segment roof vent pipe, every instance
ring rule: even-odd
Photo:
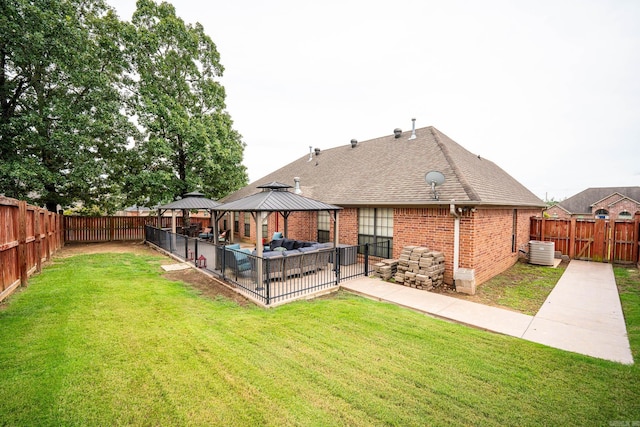
[[[349,142],[351,142],[351,147],[354,148],[355,148],[358,142],[356,139],[353,139]]]
[[[393,132],[394,132],[394,136],[396,139],[400,138],[401,134],[402,134],[402,130],[399,128],[395,128]]]
[[[321,152],[320,148],[315,148],[314,151],[315,151],[315,155],[318,156],[320,155],[320,150]]]
[[[415,124],[416,119],[414,118],[412,118],[412,133],[409,139],[410,140],[416,139]]]
[[[295,186],[294,189],[294,193],[297,194],[301,194],[302,192],[300,186],[300,178],[298,177],[294,177]]]

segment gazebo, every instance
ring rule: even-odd
[[[212,210],[216,212],[216,219],[213,224],[214,230],[214,238],[217,245],[218,237],[217,221],[228,212],[250,212],[256,224],[256,255],[262,258],[263,248],[261,244],[263,236],[261,224],[274,212],[282,215],[284,219],[284,233],[287,237],[288,217],[292,212],[307,211],[327,211],[334,222],[334,247],[338,245],[339,218],[338,213],[341,207],[314,200],[289,191],[291,186],[277,182],[272,182],[258,187],[261,191],[252,195],[227,203],[219,205]]]
[[[215,208],[221,205],[219,202],[204,197],[204,193],[196,192],[185,193],[183,198],[159,207],[158,208],[159,225],[161,222],[160,220],[164,212],[171,210],[172,214],[172,233],[176,233],[176,216],[175,214],[176,210],[206,210],[210,212],[211,218],[211,226],[215,229],[217,229],[217,224],[214,224],[214,220],[215,216],[214,212]]]

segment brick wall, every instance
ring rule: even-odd
[[[613,219],[617,219],[621,212],[629,212],[633,216],[636,212],[640,211],[640,205],[627,198],[621,198],[620,194],[615,194],[606,198],[594,206],[592,210],[595,212],[600,209],[606,209],[609,213],[609,218]]]
[[[431,249],[443,252],[445,257],[445,264],[444,281],[448,284],[453,284],[453,243],[454,219],[450,216],[448,208],[399,208],[394,210],[394,258],[398,258],[403,248],[407,246],[426,246]]]
[[[288,231],[287,236],[292,239],[310,241],[315,241],[317,238],[317,216],[316,212],[294,212],[289,216],[288,223]]]
[[[572,216],[563,209],[555,205],[545,210],[545,214],[552,218],[569,218]]]
[[[530,216],[540,215],[540,209],[516,209],[516,245],[512,248],[512,239],[514,220],[514,210],[510,208],[501,208],[479,209],[460,211],[460,242],[459,267],[475,269],[476,283],[479,285],[513,265],[519,257],[518,249],[525,247],[529,240]],[[445,266],[444,281],[449,284],[453,284],[454,219],[447,208],[398,208],[394,210],[394,258],[398,258],[404,246],[419,245],[443,252],[445,257]],[[313,212],[294,212],[288,218],[288,237],[295,239],[313,241],[317,239],[317,214]],[[358,241],[358,208],[348,208],[340,211],[339,243],[356,245]],[[270,238],[274,231],[284,231],[284,220],[281,216],[276,221],[276,215],[272,214],[269,219],[269,234],[265,237]],[[251,241],[255,243],[255,225],[252,220],[251,229],[252,237]],[[332,238],[335,230],[332,220],[330,234]]]
[[[358,242],[358,208],[348,208],[340,211],[339,214],[339,233],[338,240],[340,244],[347,244],[356,245]]]

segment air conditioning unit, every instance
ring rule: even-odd
[[[555,247],[554,242],[536,241],[529,241],[529,263],[532,264],[548,266],[553,266],[554,262]]]

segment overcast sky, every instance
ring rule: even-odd
[[[496,163],[540,198],[561,200],[589,187],[640,186],[640,0],[463,1],[393,0],[269,0],[174,0],[177,13],[186,23],[200,22],[217,46],[225,72],[221,80],[227,92],[227,108],[246,145],[244,160],[251,182],[309,153],[309,146],[325,149],[348,144],[353,137],[361,141],[392,134],[395,127],[410,131],[412,118],[416,118],[416,127],[434,126],[468,150]],[[124,20],[130,20],[135,4],[128,0],[107,0]]]

